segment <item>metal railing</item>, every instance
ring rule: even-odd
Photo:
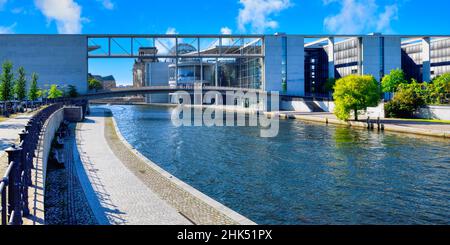
[[[28,122],[23,131],[19,133],[20,141],[19,146],[13,145],[5,150],[8,155],[8,167],[0,183],[1,213],[1,225],[20,225],[24,222],[22,218],[30,215],[30,211],[28,203],[28,188],[32,185],[31,170],[33,167],[33,161],[38,145],[43,126],[47,120],[54,112],[63,107],[64,103],[59,102],[51,105],[37,112]]]

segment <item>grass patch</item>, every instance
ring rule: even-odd
[[[450,124],[450,120],[446,120],[430,119],[399,119],[405,121],[423,122],[437,123],[441,123]]]

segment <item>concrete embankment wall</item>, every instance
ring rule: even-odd
[[[285,111],[308,112],[312,112],[312,109],[308,106],[306,102],[302,100],[294,100],[286,101],[282,100],[280,105],[280,109]],[[360,113],[361,116],[368,116],[372,118],[385,118],[384,103],[380,103],[377,107],[368,107],[366,112],[362,111]],[[334,112],[335,105],[334,101],[327,101],[315,100],[310,102],[315,104],[325,112]]]
[[[426,106],[428,107],[421,108],[420,107],[419,112],[416,116],[420,118],[429,119],[449,120],[450,120],[450,106]]]
[[[64,108],[61,108],[52,114],[48,119],[44,125],[43,130],[40,141],[38,159],[41,161],[40,166],[42,166],[42,176],[43,174],[42,182],[45,193],[45,184],[47,165],[48,160],[51,149],[51,145],[54,138],[55,134],[60,126],[61,123],[64,119]]]

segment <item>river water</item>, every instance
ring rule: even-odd
[[[170,122],[170,109],[147,106],[105,106],[112,111],[121,132],[128,141],[144,155],[172,174],[211,197],[259,224],[450,224],[450,141],[425,137],[418,137],[402,134],[372,132],[344,127],[315,124],[294,120],[280,120],[280,134],[274,138],[261,138],[259,127],[176,127]]]

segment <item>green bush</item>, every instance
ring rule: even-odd
[[[435,78],[427,87],[428,96],[426,102],[429,104],[446,104],[450,102],[449,100],[450,92],[450,73],[447,73],[442,75]]]
[[[92,78],[88,80],[88,86],[90,90],[99,90],[103,88],[102,83],[96,79]]]
[[[51,85],[49,92],[48,90],[48,94],[47,98],[50,99],[55,99],[59,98],[63,96],[63,92],[60,89],[59,90],[57,85],[53,84],[54,85]]]
[[[425,104],[423,96],[423,91],[427,91],[422,89],[421,84],[414,82],[410,84],[403,84],[399,86],[397,92],[394,97],[391,101],[385,104],[385,116],[393,118],[409,118],[413,117],[414,113],[417,109]]]
[[[68,87],[67,96],[71,98],[74,98],[78,96],[78,93],[76,87],[73,85],[69,85]]]

